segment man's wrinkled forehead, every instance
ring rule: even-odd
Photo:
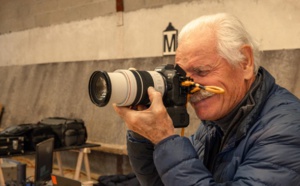
[[[176,56],[175,61],[176,59],[176,63],[184,63],[197,61],[199,62],[208,60],[212,58],[218,54],[217,49],[215,42],[207,41],[203,41],[204,40],[197,42],[198,41],[188,42],[189,43],[182,42],[178,47],[176,52]]]
[[[178,48],[177,49],[176,54],[181,55],[188,55],[186,54],[195,55],[208,55],[216,51],[217,45],[217,38],[215,32],[211,29],[206,28],[206,29],[193,30],[183,35],[178,44]]]

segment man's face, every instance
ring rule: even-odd
[[[248,86],[244,77],[244,73],[242,65],[236,65],[234,66],[225,59],[218,55],[214,36],[208,34],[206,38],[202,39],[198,38],[196,42],[189,39],[184,38],[177,48],[176,57],[176,63],[187,72],[187,76],[192,77],[195,82],[205,86],[211,85],[220,87],[224,89],[226,93],[220,94],[214,94],[213,96],[205,98],[197,93],[193,95],[191,104],[194,108],[197,115],[201,120],[216,120],[220,119],[229,113],[242,99],[245,96]]]

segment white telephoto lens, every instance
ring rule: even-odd
[[[136,91],[137,87],[134,75],[129,71],[127,70],[118,70],[112,73],[108,73],[109,76],[111,81],[111,94],[110,103],[115,103],[119,106],[127,106],[131,105],[136,95]]]
[[[152,86],[163,95],[166,89],[164,80],[162,75],[155,71],[145,71],[123,70],[117,70],[112,73],[108,73],[111,83],[111,94],[110,103],[115,103],[119,106],[127,106],[136,105],[142,102],[145,102],[146,98],[148,101],[148,95],[147,90],[149,86]]]

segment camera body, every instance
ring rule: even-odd
[[[156,68],[155,71],[156,71],[162,74],[165,79],[166,85],[166,90],[164,95],[163,96],[163,102],[166,108],[168,113],[172,120],[175,128],[180,128],[187,127],[189,124],[189,115],[186,108],[187,102],[187,97],[190,91],[190,88],[185,86],[181,86],[182,82],[188,80],[186,79],[191,79],[187,77],[185,73],[178,65],[174,67],[175,66],[171,64],[167,64]]]
[[[191,86],[182,86],[182,82],[187,80],[192,81],[178,65],[174,66],[173,64],[168,64],[157,67],[154,71],[121,70],[116,70],[115,72],[109,73],[105,71],[96,71],[91,75],[89,83],[89,95],[92,102],[100,107],[106,106],[108,102],[115,103],[120,106],[150,105],[150,103],[147,91],[148,87],[150,86],[154,87],[157,91],[161,92],[163,96],[163,102],[166,109],[173,122],[174,128],[181,128],[189,126],[189,117],[186,106],[189,92],[190,94]]]

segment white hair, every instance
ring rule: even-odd
[[[260,57],[260,53],[257,44],[251,37],[245,29],[243,25],[235,16],[225,13],[219,13],[219,14],[203,16],[196,19],[192,21],[185,26],[184,26],[179,35],[178,42],[180,43],[183,37],[189,34],[193,31],[197,31],[197,28],[202,27],[211,27],[216,32],[217,42],[217,49],[220,56],[224,58],[229,62],[235,65],[243,60],[245,57],[240,50],[242,46],[246,44],[251,47],[253,51],[254,61],[254,73],[256,74],[260,65],[259,59]]]

